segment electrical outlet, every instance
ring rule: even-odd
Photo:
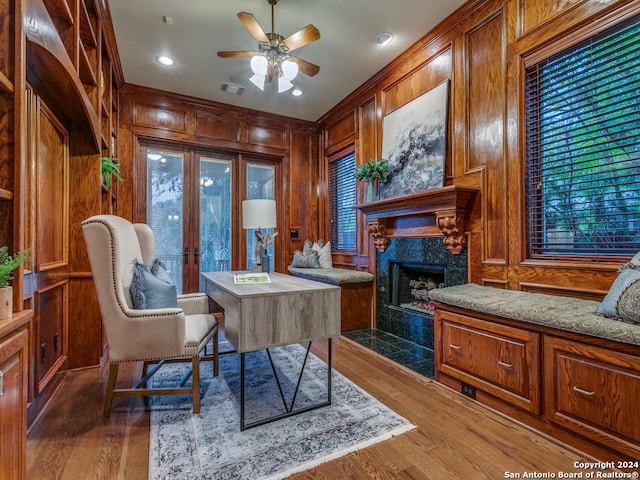
[[[476,389],[474,386],[464,383],[462,383],[461,391],[463,395],[467,396],[473,399],[477,398],[476,397]]]

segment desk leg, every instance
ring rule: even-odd
[[[242,431],[278,420],[319,408],[331,405],[332,399],[332,339],[328,337],[327,362],[327,401],[294,411],[293,409],[295,401],[302,378],[310,350],[312,342],[309,342],[297,382],[290,406],[288,405],[274,364],[269,349],[266,350],[283,403],[285,413],[277,415],[247,424],[245,422],[245,354],[241,352],[240,363],[240,430]]]

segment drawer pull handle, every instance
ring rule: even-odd
[[[573,390],[576,392],[586,396],[592,396],[596,393],[593,391],[587,391],[580,388],[576,386],[573,386]]]
[[[454,349],[455,350],[461,350],[462,348],[461,346],[453,344],[450,344],[450,348]]]
[[[502,361],[498,361],[498,365],[499,365],[506,368],[513,368],[514,364],[510,364]]]

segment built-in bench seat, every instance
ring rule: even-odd
[[[464,284],[430,291],[430,297],[434,301],[492,315],[551,327],[559,329],[640,346],[640,325],[625,322],[597,315],[596,310],[600,302],[568,297],[500,289],[473,284]]]
[[[288,266],[288,270],[291,275],[328,284],[341,286],[341,331],[346,331],[371,328],[372,324],[373,285],[374,275],[367,272],[337,268],[301,268]]]

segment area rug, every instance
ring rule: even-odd
[[[220,357],[220,375],[213,379],[210,362],[203,363],[201,369],[202,404],[200,414],[191,414],[191,397],[181,396],[154,397],[151,406],[149,480],[212,479],[280,479],[403,433],[415,427],[337,372],[332,373],[332,405],[303,413],[240,432],[240,411],[239,354],[228,354]],[[285,411],[266,353],[262,351],[246,354],[246,389],[245,422],[249,423]],[[295,410],[326,400],[327,365],[311,354],[307,362],[295,403]],[[290,403],[306,350],[297,344],[270,350],[286,397]],[[178,380],[186,365],[166,365],[157,373],[155,382],[166,383]]]

